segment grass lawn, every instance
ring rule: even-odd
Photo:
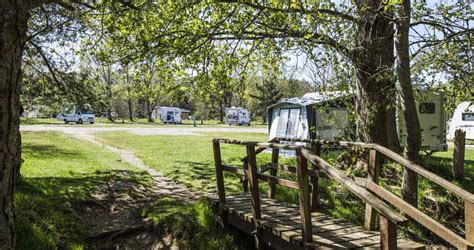
[[[53,249],[57,247],[64,248],[82,248],[84,243],[83,238],[85,229],[73,215],[68,206],[68,202],[77,200],[86,199],[98,183],[108,180],[110,170],[127,170],[136,172],[137,179],[141,174],[137,170],[119,161],[117,156],[87,143],[81,143],[62,134],[49,132],[24,132],[23,137],[23,155],[24,163],[21,169],[22,179],[17,187],[15,195],[16,217],[17,244],[17,249]]]
[[[223,133],[210,133],[199,136],[138,136],[127,133],[100,133],[99,137],[104,142],[122,148],[131,150],[148,165],[184,184],[196,190],[203,191],[215,191],[215,181],[214,164],[211,139],[216,137],[246,140],[267,141],[267,136],[263,134]],[[419,187],[419,200],[421,210],[456,231],[461,228],[463,216],[462,203],[457,199],[435,184],[425,179],[420,176]],[[322,209],[326,213],[339,218],[343,218],[359,223],[363,223],[364,205],[361,201],[343,187],[332,181],[321,179],[320,184],[322,197],[325,202]],[[425,156],[422,161],[423,166],[446,179],[451,180],[452,150],[445,152],[439,152],[429,156]],[[402,173],[401,167],[388,164],[385,168],[383,183],[396,193],[400,193]],[[222,145],[222,155],[224,163],[240,166],[240,157],[245,156],[245,150],[243,146],[227,145]],[[466,180],[457,184],[469,191],[474,193],[474,149],[466,149]],[[416,226],[405,232],[415,238],[441,243],[425,231]],[[297,194],[292,190],[284,188],[277,188],[277,199],[297,203]],[[238,180],[231,174],[225,174],[226,190],[232,192],[241,191],[241,186]],[[257,156],[258,161],[270,162],[270,154],[263,153]],[[340,153],[325,155],[331,163]],[[263,193],[266,189],[266,185],[261,185]]]
[[[149,175],[119,161],[119,157],[103,149],[86,142],[78,141],[60,133],[46,132],[23,132],[23,155],[24,163],[21,170],[22,178],[17,186],[14,199],[16,210],[17,249],[90,249],[95,248],[86,238],[89,228],[85,228],[86,223],[75,213],[76,205],[83,201],[91,200],[91,194],[100,186],[107,186],[111,183],[117,182],[126,183],[134,183],[151,186],[151,179]],[[136,212],[139,216],[151,219],[160,230],[160,235],[169,235],[178,239],[181,245],[188,249],[218,249],[223,246],[227,249],[245,248],[249,243],[248,238],[222,231],[216,222],[213,210],[207,202],[201,201],[194,205],[186,205],[170,197],[157,198],[149,207]],[[128,172],[127,176],[117,180],[116,173]]]
[[[267,135],[258,133],[212,133],[193,136],[138,136],[128,133],[105,132],[106,133],[95,134],[105,143],[124,149],[132,150],[147,165],[158,170],[162,173],[198,191],[215,191],[215,180],[214,163],[212,147],[212,139],[216,137],[246,140],[263,141],[267,141]],[[241,166],[240,157],[245,156],[245,147],[241,146],[229,145],[222,144],[222,153],[223,163]],[[237,191],[240,187],[238,180],[230,175],[225,177],[230,190]],[[269,159],[269,154],[261,154],[258,158],[264,158]]]

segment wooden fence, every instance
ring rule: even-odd
[[[224,183],[224,171],[235,173],[242,177],[244,191],[250,190],[252,201],[252,214],[254,219],[257,242],[263,242],[259,238],[261,215],[259,185],[259,181],[269,182],[268,198],[275,198],[276,184],[298,190],[299,205],[301,220],[301,231],[303,238],[304,246],[310,247],[312,243],[311,212],[318,207],[319,178],[328,178],[343,185],[366,204],[365,219],[365,227],[370,230],[374,230],[376,223],[376,215],[380,215],[379,226],[382,247],[392,249],[397,247],[396,232],[397,226],[403,226],[407,220],[404,216],[408,216],[419,223],[432,232],[459,249],[474,249],[474,195],[444,179],[407,160],[398,154],[385,147],[375,144],[355,142],[314,140],[282,138],[276,138],[270,142],[260,142],[219,139],[213,139],[213,145],[219,202],[221,206],[226,204],[226,197]],[[465,237],[460,236],[392,193],[378,184],[380,169],[377,159],[379,156],[388,158],[396,162],[435,183],[464,200],[465,210]],[[368,178],[348,177],[320,157],[321,148],[328,145],[342,147],[355,147],[369,150]],[[246,146],[247,156],[242,159],[244,163],[242,168],[222,164],[220,143]],[[283,165],[278,163],[279,150],[296,150],[296,166]],[[257,154],[269,148],[272,150],[271,162],[258,167],[256,161]],[[276,176],[278,171],[296,174],[297,181],[291,180]],[[284,144],[280,142],[304,142],[307,146]],[[314,168],[308,169],[308,161]]]

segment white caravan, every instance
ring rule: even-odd
[[[250,126],[251,121],[249,112],[247,109],[239,107],[233,107],[229,108],[226,108],[226,124],[230,125],[234,124],[235,125],[241,125],[239,126],[245,125]]]
[[[452,117],[449,121],[448,126],[449,127],[448,132],[447,138],[451,140],[454,139],[455,130],[460,129],[466,132],[466,139],[474,140],[474,102],[463,102],[457,106]]]
[[[268,108],[269,134],[270,140],[276,137],[282,137],[308,139],[335,140],[355,140],[356,127],[354,123],[350,121],[350,115],[349,108],[353,106],[354,100],[353,96],[343,92],[336,91],[334,92],[326,92],[310,93],[305,95],[301,98],[294,98],[284,99],[278,103]],[[445,138],[445,132],[444,97],[443,93],[439,94],[425,92],[421,92],[417,97],[417,106],[422,132],[422,149],[427,150],[436,151],[447,150],[447,146]],[[397,119],[400,135],[401,144],[406,141],[406,130],[402,119]]]
[[[445,98],[444,92],[432,92],[424,90],[416,90],[415,94],[416,104],[421,131],[422,146],[422,150],[433,151],[447,151],[446,134],[446,118],[444,106]],[[402,109],[398,107],[397,114],[397,123],[399,131],[400,142],[404,145],[406,144],[407,134],[405,123],[403,116]],[[398,100],[400,105],[401,100]]]
[[[159,108],[160,119],[162,123],[168,123],[181,124],[182,122],[181,113],[181,109],[176,107],[163,107],[163,106]]]

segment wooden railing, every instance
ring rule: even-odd
[[[312,246],[312,233],[311,212],[316,207],[318,186],[317,182],[317,178],[326,177],[344,185],[373,210],[374,215],[376,211],[380,216],[381,246],[388,248],[396,248],[396,226],[404,224],[407,220],[404,216],[400,214],[371,192],[365,188],[358,185],[354,180],[349,178],[318,156],[318,150],[305,148],[295,145],[282,144],[273,142],[267,143],[221,139],[214,139],[213,144],[219,203],[224,207],[226,203],[226,199],[224,183],[224,171],[231,172],[245,177],[248,182],[250,190],[252,203],[252,213],[254,220],[255,233],[258,244],[263,244],[263,241],[259,238],[261,234],[261,220],[262,216],[260,204],[259,181],[264,181],[269,182],[269,198],[275,197],[275,186],[279,185],[298,190],[299,205],[301,220],[301,231],[303,241],[306,247]],[[220,143],[241,145],[246,147],[247,155],[245,159],[246,165],[243,169],[233,166],[222,164]],[[296,151],[296,167],[278,164],[278,156],[279,150],[291,149]],[[272,162],[263,166],[259,169],[256,161],[257,147],[265,149],[272,148]],[[290,173],[295,173],[297,177],[297,182],[276,176],[278,170]],[[317,168],[308,170],[308,161]],[[269,170],[270,174],[263,173]],[[224,220],[226,215],[222,214]]]
[[[356,182],[360,185],[384,200],[398,209],[405,215],[411,218],[458,249],[474,249],[474,194],[471,193],[435,174],[408,160],[391,150],[383,146],[377,144],[356,142],[315,140],[287,138],[275,138],[274,141],[297,142],[305,142],[311,145],[323,145],[343,147],[352,147],[363,148],[369,150],[368,178],[355,178]],[[465,236],[464,238],[428,216],[415,207],[406,202],[386,189],[378,185],[378,180],[380,171],[380,167],[377,161],[378,153],[382,156],[390,159],[411,170],[417,174],[438,185],[460,198],[464,200],[465,220]],[[370,204],[366,204],[365,227],[373,230],[375,226],[375,214]]]

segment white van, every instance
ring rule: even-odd
[[[474,140],[474,102],[463,102],[457,106],[452,117],[448,123],[448,133],[447,138],[451,140],[454,139],[455,130],[460,129],[466,132],[466,139]]]
[[[233,107],[229,108],[226,108],[226,124],[230,125],[234,124],[235,125],[241,125],[239,126],[245,125],[250,126],[251,121],[249,112],[247,109],[239,107]]]

